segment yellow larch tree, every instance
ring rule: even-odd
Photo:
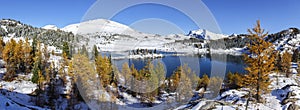
[[[3,78],[6,81],[12,81],[16,73],[17,67],[16,69],[17,65],[17,62],[15,61],[16,59],[14,55],[15,49],[14,49],[17,43],[16,42],[14,39],[12,39],[8,42],[7,43],[2,53],[3,60],[6,62],[5,68],[6,66],[7,71]]]
[[[32,47],[30,45],[29,40],[26,36],[24,47],[23,46],[24,50],[23,49],[24,60],[25,74],[27,74],[31,72],[31,71],[33,60],[31,52],[32,52]]]
[[[252,30],[248,29],[249,35],[250,33],[249,38],[251,39],[251,43],[246,46],[248,46],[250,55],[246,54],[244,55],[244,59],[248,66],[244,69],[248,71],[248,72],[243,79],[243,83],[242,86],[250,88],[251,94],[254,94],[257,101],[258,102],[260,102],[261,94],[270,92],[269,91],[269,86],[271,82],[269,78],[269,75],[274,68],[275,54],[274,48],[271,47],[272,43],[265,41],[264,38],[269,34],[264,32],[264,29],[261,28],[260,21],[257,21],[257,24]]]
[[[280,66],[282,71],[286,74],[286,77],[289,77],[290,76],[290,72],[292,57],[292,55],[286,51],[282,54],[281,61],[280,62],[281,66]]]

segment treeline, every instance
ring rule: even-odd
[[[235,35],[230,36],[227,38],[215,40],[210,40],[207,45],[206,47],[208,48],[217,49],[221,48],[225,49],[236,48],[241,48],[245,47],[249,42],[250,44],[251,39],[249,39],[249,35],[241,34],[242,35],[233,36]]]
[[[152,49],[139,49],[139,48],[135,50],[131,50],[129,54],[134,55],[140,55],[153,54],[157,54],[157,50],[155,49],[150,50]]]

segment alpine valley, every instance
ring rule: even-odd
[[[0,109],[14,109],[19,110],[38,109],[76,109],[80,110],[97,109],[139,109],[143,108],[152,109],[180,109],[205,110],[209,109],[220,110],[254,109],[273,110],[287,110],[300,109],[300,79],[299,72],[300,30],[294,27],[275,33],[267,34],[263,38],[263,44],[271,44],[265,50],[271,48],[274,56],[271,72],[267,74],[268,80],[268,92],[260,92],[260,98],[250,94],[252,87],[241,84],[249,71],[251,66],[245,57],[259,58],[259,55],[253,55],[254,49],[250,46],[254,44],[253,34],[238,34],[226,35],[219,33],[215,33],[205,29],[192,30],[186,35],[181,34],[161,35],[140,32],[120,23],[105,19],[97,19],[69,25],[62,28],[52,25],[41,27],[36,27],[11,19],[1,19],[0,23],[1,49],[0,72]],[[161,63],[160,61],[180,57],[195,59],[208,60],[213,63],[205,64],[210,65],[215,62],[220,63],[224,56],[231,56],[221,63],[234,59],[240,67],[246,73],[230,72],[226,73],[225,77],[215,77],[193,70],[193,65],[180,65],[174,69],[166,69],[169,65]],[[140,65],[130,63],[130,62],[144,63]],[[148,92],[141,92],[137,90],[148,90]],[[272,54],[266,56],[272,59]],[[212,56],[219,56],[213,60]],[[156,88],[151,90],[147,87]],[[179,79],[185,80],[182,83]],[[166,71],[171,74],[166,75]]]

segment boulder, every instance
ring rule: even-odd
[[[287,98],[291,98],[291,96],[296,96],[296,94],[292,91],[288,92],[288,93],[286,97]]]
[[[298,98],[286,98],[282,100],[281,104],[284,105],[290,102],[295,102],[299,100]]]
[[[294,103],[293,103],[289,105],[287,109],[288,110],[299,110],[299,106],[298,106]]]

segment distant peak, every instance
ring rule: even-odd
[[[55,25],[47,25],[41,28],[44,28],[42,29],[54,30],[58,30],[58,27]]]
[[[84,34],[101,33],[111,33],[109,34],[118,33],[136,33],[135,30],[134,30],[127,26],[123,24],[113,21],[105,19],[96,19],[92,20],[89,20],[81,22],[76,24],[72,24],[67,26],[61,29],[67,32],[73,32],[75,34]]]
[[[190,31],[188,35],[189,36],[195,37],[200,39],[211,40],[215,40],[223,38],[228,37],[227,35],[220,34],[209,31],[205,29],[197,29],[199,30]]]

